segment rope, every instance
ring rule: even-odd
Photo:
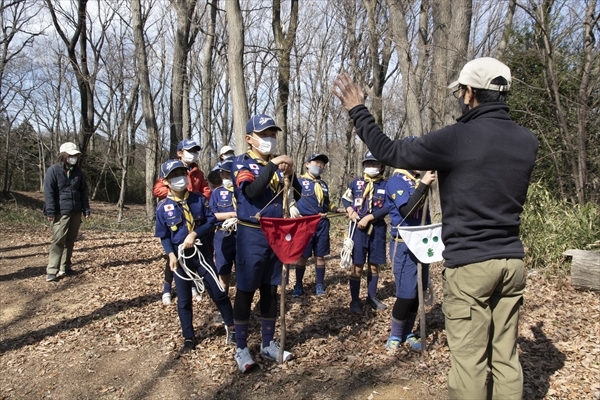
[[[184,280],[193,282],[201,299],[205,290],[204,279],[199,274],[188,267],[186,260],[190,259],[197,255],[199,263],[212,277],[215,281],[220,291],[225,293],[225,289],[221,284],[216,273],[210,264],[208,264],[202,253],[197,248],[203,243],[197,238],[193,246],[194,252],[190,255],[185,257],[185,250],[182,243],[178,247],[178,263],[187,276],[181,276],[175,269],[174,273],[180,278]]]
[[[237,226],[238,220],[235,216],[231,218],[227,219],[223,222],[221,227],[224,232],[225,230],[225,236],[228,236],[237,231]]]
[[[348,233],[348,237],[344,239],[343,244],[342,250],[340,254],[340,267],[347,270],[350,270],[352,263],[352,255],[354,243],[352,238],[356,229],[357,223],[350,220]]]

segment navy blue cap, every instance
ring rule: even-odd
[[[222,171],[231,172],[233,163],[233,160],[231,159],[227,159],[218,164],[218,169]]]
[[[202,148],[193,140],[189,139],[185,139],[181,141],[180,141],[177,146],[177,151],[188,150],[189,150],[196,147],[198,151]]]
[[[273,118],[265,114],[258,114],[253,117],[247,121],[246,128],[246,134],[249,135],[253,132],[261,132],[267,129],[272,128],[276,129],[280,131],[282,130],[276,124]]]
[[[306,162],[306,163],[310,162],[314,160],[320,160],[327,164],[329,160],[327,156],[323,154],[318,153],[314,153],[307,157]]]
[[[366,161],[378,161],[371,152],[370,150],[367,150],[364,155],[362,162],[364,163]]]
[[[181,168],[187,171],[187,168],[184,163],[180,160],[175,160],[171,159],[162,164],[160,168],[160,178],[167,178],[171,172],[177,169]]]

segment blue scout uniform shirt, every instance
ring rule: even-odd
[[[164,239],[170,239],[175,251],[177,246],[181,244],[189,233],[185,220],[183,206],[169,197],[167,197],[159,202],[156,209],[156,221],[155,236]],[[198,228],[202,227],[208,223],[208,219],[214,219],[214,216],[206,204],[206,199],[200,194],[189,192],[187,203],[194,220],[194,229],[198,234]],[[207,226],[213,227],[211,223]]]
[[[298,210],[302,216],[315,215],[321,213],[327,213],[330,209],[330,203],[328,187],[326,183],[319,178],[314,178],[306,174],[298,178],[298,181],[302,188],[301,198],[295,203]],[[317,185],[320,184],[323,195],[323,201],[321,205],[319,205],[319,200],[315,192],[315,185]]]
[[[237,201],[237,218],[241,221],[256,225],[258,222],[255,216],[259,212],[261,217],[266,217],[283,218],[283,197],[280,191],[283,187],[284,178],[282,173],[278,168],[266,188],[259,197],[252,199],[247,198],[242,191],[244,186],[252,183],[268,163],[257,156],[253,158],[253,153],[251,150],[243,154],[235,157],[232,168],[232,177],[234,184],[234,194]],[[267,205],[278,193],[280,194],[267,207]]]
[[[385,179],[373,180],[373,189],[371,193],[364,193],[368,185],[368,180],[364,177],[356,177],[349,185],[347,190],[341,199],[345,209],[350,205],[356,211],[361,219],[368,214],[374,214],[376,220],[384,217],[387,213],[387,209],[385,204],[386,192],[386,183]],[[386,209],[384,213],[384,207]],[[365,199],[365,194],[367,195]]]
[[[396,238],[397,232],[396,227],[400,224],[403,226],[417,226],[421,225],[422,213],[422,206],[416,207],[411,214],[405,217],[400,213],[400,208],[408,202],[418,184],[419,180],[410,172],[405,170],[397,169],[389,179],[386,188],[387,195],[386,200],[391,220],[391,235]]]
[[[213,213],[220,213],[236,211],[234,205],[235,199],[233,193],[233,186],[230,190],[223,186],[214,189],[211,195],[210,200],[210,208]],[[218,221],[215,216],[213,223],[217,226],[221,226],[224,221]]]

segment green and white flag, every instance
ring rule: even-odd
[[[417,258],[421,263],[428,264],[443,260],[442,253],[445,247],[441,239],[442,227],[441,223],[419,226],[406,226],[398,227],[398,232],[406,244],[409,249]]]

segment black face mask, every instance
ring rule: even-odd
[[[465,104],[464,101],[464,96],[460,96],[458,99],[459,105],[461,109],[463,115],[469,111],[469,109],[468,104]]]

